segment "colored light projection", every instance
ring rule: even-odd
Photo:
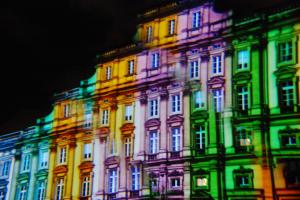
[[[48,116],[38,119],[35,125],[21,131],[0,135],[0,199],[11,200],[39,199],[37,200],[90,199],[202,199],[230,200],[247,199],[256,200],[279,199],[300,199],[300,126],[299,101],[300,97],[299,64],[300,34],[299,5],[276,8],[244,18],[235,16],[231,11],[217,13],[213,8],[213,1],[184,1],[177,3],[172,3],[158,9],[151,10],[140,16],[142,22],[138,26],[134,44],[104,53],[100,58],[94,76],[81,82],[80,87],[55,95],[53,110]]]

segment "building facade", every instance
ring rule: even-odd
[[[56,95],[53,110],[48,116],[38,119],[36,125],[22,131],[1,136],[0,167],[2,175],[0,179],[0,199],[35,199],[42,200],[85,199],[204,199],[232,200],[247,199],[255,200],[272,199],[280,200],[300,198],[300,142],[300,88],[299,71],[300,25],[299,4],[268,8],[249,16],[236,15],[234,11],[215,12],[213,1],[198,1],[190,0],[174,2],[147,12],[141,15],[134,44],[107,52],[101,55],[94,75],[81,83],[79,87]]]

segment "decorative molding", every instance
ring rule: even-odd
[[[145,122],[145,126],[148,130],[150,127],[156,127],[154,126],[159,127],[161,123],[159,119],[155,118],[156,119],[150,119]]]
[[[135,128],[134,124],[132,123],[125,123],[121,128],[120,126],[120,131],[121,131],[123,136],[132,135]]]
[[[106,166],[110,165],[119,164],[120,160],[119,156],[112,156],[110,157],[109,157],[105,160],[105,164]]]
[[[92,161],[86,161],[82,163],[79,165],[79,167],[81,174],[83,173],[92,172],[92,171],[94,167],[94,165]]]
[[[213,76],[215,77],[211,77],[208,81],[208,83],[207,83],[209,88],[211,89],[223,87],[225,83],[224,77],[222,76]]]
[[[68,169],[66,165],[60,165],[56,166],[53,172],[55,173],[53,174],[66,173],[68,172]]]
[[[181,116],[183,115],[177,114],[175,115],[170,116],[167,120],[167,124],[172,125],[170,124],[176,123],[180,123],[181,125],[184,121],[184,118]]]
[[[182,176],[184,174],[181,170],[180,172],[176,170],[173,170],[172,172],[168,174],[169,177],[180,176]]]

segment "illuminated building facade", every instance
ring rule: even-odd
[[[230,200],[247,199],[255,200],[270,199],[300,199],[300,193],[300,147],[300,125],[299,104],[300,98],[299,63],[300,33],[299,4],[280,8],[273,8],[245,17],[237,16],[231,11],[220,13],[214,11],[214,4],[210,1],[201,2],[192,0],[172,3],[160,8],[151,10],[140,16],[135,43],[131,45],[104,53],[96,66],[96,73],[90,78],[81,82],[80,87],[55,95],[54,111],[44,118],[38,119],[35,126],[20,132],[1,136],[1,142],[7,143],[1,150],[0,169],[4,169],[6,176],[0,176],[0,197],[19,200],[28,199],[48,200],[77,199],[154,199],[159,198],[182,199],[226,199]],[[11,159],[10,170],[8,174],[5,159]],[[14,145],[10,140],[17,140]]]

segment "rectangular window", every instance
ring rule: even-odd
[[[293,111],[294,99],[294,86],[292,81],[288,81],[284,82],[281,82],[279,86],[279,94],[280,100],[279,98],[280,104],[280,105],[282,112],[288,112]]]
[[[92,143],[88,143],[84,144],[84,156],[83,154],[84,159],[91,159],[92,157]]]
[[[128,60],[128,75],[133,75],[134,71],[134,60],[130,60],[129,62]]]
[[[146,42],[151,42],[152,40],[153,34],[153,30],[152,26],[148,26],[146,29]]]
[[[293,60],[292,59],[292,41],[286,41],[288,42],[279,43],[278,48],[279,46],[279,53],[278,51],[279,57],[279,62],[284,62]]]
[[[190,79],[195,79],[199,78],[199,64],[197,60],[193,61],[191,61],[190,64]]]
[[[21,200],[26,200],[27,198],[27,188],[26,184],[23,184],[19,186],[19,189],[18,198],[16,199]]]
[[[297,145],[297,141],[296,137],[297,138],[295,134],[283,134],[281,137],[281,142],[283,147],[296,147]]]
[[[111,66],[107,66],[109,67],[106,67],[106,75],[105,73],[106,77],[105,75],[106,79],[106,80],[110,80],[112,77],[112,70]]]
[[[219,55],[217,56],[212,56],[212,74],[214,75],[223,73],[222,72],[222,63],[221,56]]]
[[[175,20],[173,19],[171,20],[169,20],[168,23],[168,33],[169,35],[173,35],[175,32]]]
[[[132,112],[133,114],[133,110],[132,105],[126,105],[125,108],[125,121],[132,121],[133,116]]]
[[[65,164],[66,162],[66,149],[67,151],[66,147],[61,147],[59,150],[59,158],[58,163],[61,164]]]
[[[176,189],[180,187],[180,178],[172,178],[171,181],[171,187],[172,189]]]
[[[102,113],[102,120],[101,121],[102,125],[108,125],[109,123],[109,111],[107,110],[103,110]]]
[[[215,89],[217,90],[213,90],[213,96],[214,104],[214,108],[216,112],[221,112],[223,109],[223,94],[221,89]]]
[[[236,147],[236,152],[249,152],[253,150],[252,140],[251,136],[251,132],[246,130],[245,128],[241,127],[240,127],[236,129],[236,142],[235,149]]]
[[[152,69],[155,69],[159,67],[159,60],[160,58],[159,53],[153,53],[152,56],[152,61],[151,65]]]
[[[64,109],[64,118],[68,118],[70,115],[70,104],[64,104],[63,111]]]
[[[86,113],[85,115],[84,128],[90,128],[92,125],[92,113]]]
[[[194,94],[194,106],[196,109],[203,108],[204,106],[204,102],[202,96],[202,92],[200,91],[195,91]]]
[[[9,174],[11,161],[7,160],[3,162],[1,166],[1,176],[3,177],[7,177]]]
[[[158,135],[157,131],[151,131],[149,135],[149,152],[150,154],[154,154],[158,153]]]
[[[202,177],[197,177],[196,182],[196,186],[200,188],[203,187],[207,187],[208,185],[208,180],[206,176],[200,176]]]
[[[82,192],[81,190],[82,194],[82,197],[86,197],[91,195],[91,177],[89,176],[85,176],[83,177],[82,186]]]
[[[150,99],[149,111],[150,117],[157,117],[158,115],[158,99],[152,99],[151,101]]]
[[[237,87],[237,98],[238,110],[239,112],[243,112],[248,110],[248,100],[249,102],[248,98],[249,96],[248,91],[248,87],[246,86],[239,86],[241,87]]]
[[[118,178],[117,169],[110,169],[109,172],[108,188],[108,192],[111,193],[116,193],[118,190]]]
[[[56,191],[55,200],[63,200],[64,194],[64,180],[63,178],[59,178],[57,181],[56,186]]]
[[[21,172],[28,172],[30,168],[31,155],[29,154],[23,154],[22,159]]]
[[[172,111],[173,113],[177,113],[181,111],[181,105],[180,98],[180,94],[175,94],[177,95],[172,95]]]
[[[135,191],[140,189],[140,170],[139,166],[133,166],[131,170],[132,170],[132,190]]]
[[[48,151],[46,150],[42,150],[40,153],[40,166],[39,164],[40,169],[43,169],[48,167]]]
[[[248,50],[240,50],[242,51],[238,51],[238,64],[237,69],[240,70],[248,69],[249,65],[249,54],[250,54]]]
[[[195,128],[195,147],[197,152],[200,153],[205,153],[206,141],[206,133],[205,126],[203,125],[197,125]]]
[[[176,127],[178,128],[172,128],[172,150],[173,152],[177,152],[181,150],[180,145],[181,147],[180,142],[181,137],[180,132],[180,128]]]
[[[236,187],[239,188],[249,188],[250,184],[249,182],[249,178],[248,174],[244,174],[240,175],[237,175],[236,178]]]
[[[131,138],[127,137],[126,139],[125,137],[125,155],[126,157],[130,157],[131,155]]]
[[[283,172],[287,188],[293,188],[295,189],[300,187],[300,175],[299,171],[300,167],[300,160],[298,159],[288,159],[290,160],[286,160],[286,167],[285,167]]]
[[[192,28],[199,28],[200,26],[200,19],[201,21],[200,11],[193,13],[192,24]]]
[[[37,200],[44,200],[45,198],[45,191],[46,189],[45,185],[45,181],[40,181],[38,182],[37,193]]]

